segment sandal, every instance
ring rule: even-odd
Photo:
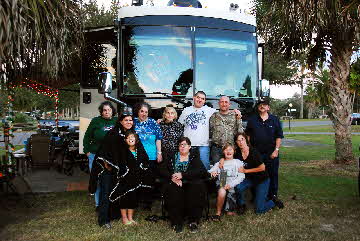
[[[212,217],[211,215],[211,220],[217,222],[221,221],[221,219],[220,215],[213,215]]]

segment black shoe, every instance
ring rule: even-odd
[[[246,211],[246,206],[247,205],[243,204],[241,205],[240,205],[238,209],[238,213],[239,215],[243,215]]]
[[[176,224],[178,225],[173,225],[173,230],[177,233],[182,233],[183,231],[183,225],[181,224]]]
[[[189,224],[189,228],[191,233],[196,233],[198,230],[198,224],[194,222]]]
[[[102,227],[106,229],[111,229],[112,227],[113,226],[109,223],[107,223],[102,226]]]
[[[280,209],[283,209],[284,207],[284,206],[283,202],[279,199],[278,200],[277,196],[273,196],[272,201],[276,204],[274,205]]]

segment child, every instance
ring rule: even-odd
[[[123,195],[121,195],[120,202],[120,210],[122,217],[122,223],[126,225],[133,225],[138,223],[133,219],[134,211],[138,204],[137,199],[137,193],[138,189],[143,187],[147,188],[151,187],[151,175],[150,170],[148,167],[148,157],[135,131],[130,130],[125,133],[125,141],[128,146],[128,151],[122,167],[126,169],[125,173],[121,177],[123,180],[118,183],[118,187],[122,190]]]
[[[218,176],[217,184],[219,189],[218,190],[218,194],[216,206],[217,210],[216,211],[216,215],[212,217],[214,221],[220,221],[220,218],[225,199],[227,195],[227,201],[225,207],[225,211],[230,215],[236,214],[232,211],[236,208],[236,203],[235,192],[234,187],[244,180],[245,176],[243,173],[239,173],[238,169],[244,165],[243,162],[237,159],[234,159],[235,148],[233,144],[226,143],[222,149],[225,158],[224,160],[223,169],[226,173],[226,185],[222,186],[220,184],[220,175],[221,170],[219,167],[219,162],[216,163],[209,171],[212,177]]]

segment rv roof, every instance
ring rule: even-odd
[[[212,9],[202,8],[181,7],[165,6],[129,6],[120,8],[119,13],[119,18],[126,18],[144,16],[167,16],[171,15],[178,16],[190,16],[205,17],[222,19],[234,21],[242,23],[249,24],[255,26],[256,22],[255,16],[251,15],[252,14],[246,12],[232,11],[228,10],[228,11]]]

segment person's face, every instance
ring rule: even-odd
[[[197,95],[193,97],[194,105],[197,108],[202,108],[200,107],[204,106],[206,98],[205,95],[204,95],[200,93],[197,94]]]
[[[130,135],[126,138],[126,142],[130,147],[135,146],[136,142],[136,138],[135,135],[132,134]]]
[[[258,107],[259,114],[260,113],[265,113],[270,111],[270,106],[266,104],[260,104]]]
[[[127,130],[131,129],[133,125],[133,121],[132,116],[127,116],[121,121],[120,122],[121,124],[125,130]]]
[[[227,97],[221,97],[219,101],[219,107],[221,111],[229,111],[231,103],[230,102],[229,98]]]
[[[187,143],[186,141],[182,141],[179,145],[179,150],[180,154],[185,154],[185,155],[189,153],[191,146],[187,144]]]
[[[175,111],[170,109],[171,110],[167,110],[165,113],[165,120],[166,122],[170,122],[174,121],[174,120],[176,117],[176,113]]]
[[[110,119],[112,116],[112,112],[113,114],[111,107],[107,105],[104,105],[102,112],[102,117],[106,119]]]
[[[247,146],[246,140],[244,136],[240,135],[239,135],[236,141],[236,144],[240,147],[238,148],[243,148]]]
[[[230,146],[228,147],[223,151],[224,153],[225,158],[228,159],[233,159],[234,153],[234,149]]]
[[[140,121],[146,121],[148,117],[148,108],[143,106],[143,108],[142,106],[138,113],[138,117]]]

